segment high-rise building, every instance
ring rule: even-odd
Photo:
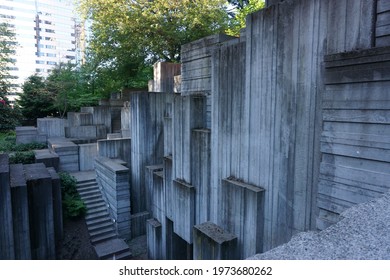
[[[21,91],[21,86],[30,75],[38,73],[44,77],[48,75],[53,67],[62,62],[68,62],[77,63],[82,60],[83,39],[84,35],[82,24],[78,21],[74,9],[73,0],[2,0],[0,6],[0,22],[7,22],[11,28],[15,32],[17,45],[16,52],[13,59],[16,63],[9,68],[10,75],[15,77],[10,81],[12,94],[8,97],[12,102]]]

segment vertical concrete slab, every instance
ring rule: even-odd
[[[29,224],[29,215],[27,189],[27,185],[23,166],[21,163],[16,165],[10,165],[10,172],[11,190],[12,204],[13,226],[14,234],[15,256],[15,260],[30,260],[31,258],[30,231]]]
[[[193,240],[193,227],[195,224],[195,188],[187,183],[183,181],[177,180],[173,180],[173,201],[175,210],[173,216],[174,232],[183,239],[189,244],[192,244]]]
[[[57,247],[61,241],[63,237],[63,223],[62,206],[62,202],[61,183],[60,178],[58,174],[54,168],[47,168],[52,180],[52,184],[53,206],[53,214],[54,226],[55,242]]]
[[[214,224],[210,222],[206,222],[199,225],[194,226],[194,243],[193,248],[194,260],[231,260],[238,259],[237,246],[237,237]]]
[[[80,171],[94,170],[94,164],[96,156],[97,158],[98,152],[98,144],[96,143],[92,143],[90,144],[80,144],[79,147],[79,165]]]
[[[46,260],[55,259],[55,238],[54,225],[52,177],[42,162],[41,163],[33,164],[24,165],[25,174],[26,174],[29,209],[31,251],[32,259],[41,260]]]
[[[59,156],[55,153],[54,152],[49,150],[50,149],[44,149],[40,150],[34,150],[35,158],[35,163],[42,163],[47,167],[53,167],[57,172],[59,169]]]
[[[0,219],[1,223],[0,232],[0,259],[5,260],[11,260],[15,258],[14,249],[13,222],[11,200],[10,176],[9,159],[8,154],[0,154]]]
[[[169,94],[145,92],[136,92],[131,95],[130,107],[131,107],[131,165],[131,179],[132,193],[131,195],[132,213],[144,212],[146,208],[145,185],[145,166],[162,164],[163,160],[164,146],[163,119],[166,99]]]
[[[196,190],[195,195],[195,220],[197,224],[200,224],[209,221],[211,217],[210,213],[211,203],[211,141],[211,131],[207,129],[194,129],[191,136],[192,140],[191,153],[191,160],[192,164],[191,169],[191,181]]]
[[[148,259],[151,260],[158,260],[163,259],[162,250],[162,228],[161,223],[157,220],[153,218],[154,219],[151,219],[147,220],[147,249]]]
[[[264,189],[262,188],[239,181],[233,178],[228,178],[223,180],[222,197],[223,208],[222,215],[222,226],[227,230],[238,237],[238,258],[243,259],[247,257],[263,251],[264,210]]]

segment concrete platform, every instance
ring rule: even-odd
[[[96,174],[94,170],[90,170],[92,171],[85,171],[73,172],[69,172],[69,174],[76,178],[77,181],[85,181],[92,180],[96,179]]]
[[[100,243],[95,246],[95,250],[99,259],[127,259],[131,257],[132,255],[130,251],[129,247],[125,241],[121,239],[113,239]]]

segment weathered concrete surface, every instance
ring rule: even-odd
[[[194,227],[194,235],[193,258],[195,260],[222,260],[237,259],[239,255],[237,251],[237,237],[231,233],[227,232],[218,226],[210,222],[206,222],[201,224]]]
[[[296,235],[287,243],[262,254],[256,255],[248,259],[271,260],[390,260],[390,214],[390,193],[387,193],[378,199],[365,203],[354,206],[342,213],[342,220],[322,231],[318,232],[303,232]]]
[[[131,164],[131,139],[129,138],[118,138],[114,139],[100,140],[97,143],[97,151],[99,156],[110,158],[117,158],[121,159],[125,161],[128,168],[130,168]]]
[[[35,163],[41,163],[45,164],[46,167],[52,167],[57,171],[59,171],[59,156],[54,152],[48,149],[43,149],[41,150],[34,150],[35,158]]]
[[[181,64],[176,63],[162,62],[158,62],[154,64],[154,75],[153,86],[151,89],[149,86],[149,91],[158,92],[173,93],[174,91],[174,77],[181,74]]]
[[[35,127],[30,126],[26,126],[24,127],[16,127],[16,143],[19,144],[38,143],[46,143],[47,139],[47,135],[39,133],[38,129]]]
[[[30,164],[24,165],[26,179],[27,181],[28,204],[29,206],[31,253],[32,259],[46,260],[55,259],[55,235],[54,226],[53,205],[52,182],[52,178],[43,163],[37,163],[35,164]]]
[[[98,155],[98,147],[97,143],[91,143],[89,144],[80,144],[79,147],[79,170],[82,171],[94,170],[94,165],[95,159]]]
[[[39,133],[45,135],[49,138],[54,137],[65,137],[65,126],[67,126],[67,120],[65,119],[53,118],[38,118],[37,121],[37,128]]]
[[[74,143],[69,139],[59,137],[59,138],[56,137],[48,139],[48,145],[50,150],[56,153],[59,157],[59,171],[65,171],[70,172],[79,171],[79,149],[78,145]]]
[[[130,203],[129,169],[123,165],[125,162],[119,162],[116,160],[105,157],[97,157],[95,163],[96,176],[98,184],[102,189],[103,196],[109,206],[109,210],[112,218],[115,219],[115,224],[118,235],[122,238],[127,239],[131,239]]]
[[[7,154],[0,154],[0,219],[1,223],[0,232],[0,259],[14,259],[15,256],[14,253],[13,222],[11,200],[10,177],[9,158]]]
[[[14,234],[15,256],[15,260],[27,260],[31,259],[30,231],[29,222],[28,195],[27,197],[27,185],[23,166],[21,163],[16,165],[10,165],[10,176],[12,203],[13,225]]]
[[[62,203],[61,182],[58,174],[54,168],[51,167],[47,168],[52,180],[52,189],[53,211],[53,216],[54,228],[56,247],[62,239],[63,237],[63,222]]]

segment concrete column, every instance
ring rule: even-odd
[[[24,165],[25,175],[26,173],[29,210],[30,235],[32,259],[45,260],[55,259],[55,234],[54,229],[53,206],[52,178],[43,163],[38,163],[36,164],[32,164]]]
[[[174,77],[178,75],[180,75],[181,69],[181,64],[176,63],[162,62],[158,62],[154,64],[154,77],[153,90],[154,92],[158,92],[173,93],[174,91]]]
[[[63,236],[63,223],[62,206],[62,202],[61,185],[60,178],[55,169],[53,168],[47,168],[52,180],[52,184],[53,204],[53,211],[54,229],[56,246],[62,240]]]
[[[147,220],[147,245],[148,259],[151,260],[156,260],[163,259],[162,254],[162,228],[161,223],[157,220],[153,218],[154,219],[151,219]]]
[[[14,249],[13,222],[11,203],[10,175],[9,163],[9,159],[7,154],[0,154],[0,220],[1,224],[0,229],[0,259],[11,259],[11,260],[15,258]]]

